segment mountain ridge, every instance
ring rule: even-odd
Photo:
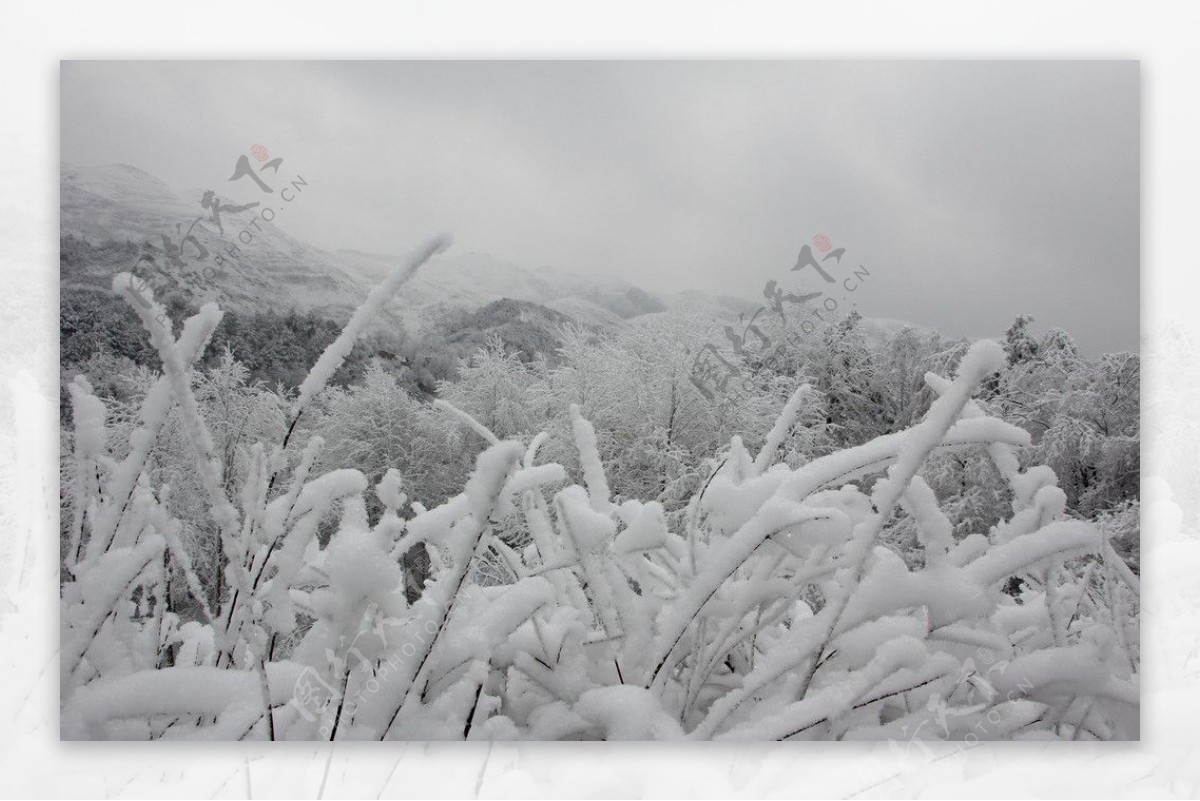
[[[402,257],[347,248],[327,250],[298,239],[249,210],[222,213],[223,235],[202,203],[204,190],[175,191],[151,173],[127,164],[88,166],[63,164],[60,176],[60,238],[77,237],[93,247],[134,242],[136,252],[117,246],[104,258],[63,260],[63,285],[89,286],[108,291],[113,273],[137,268],[157,291],[173,292],[194,307],[212,301],[231,308],[313,311],[343,321],[394,267]],[[668,294],[650,292],[612,274],[585,275],[551,265],[528,268],[476,250],[450,251],[434,258],[385,307],[377,326],[401,325],[414,330],[431,329],[502,299],[530,302],[591,328],[618,329],[635,318],[667,311],[710,315],[716,320],[735,320],[740,313],[751,314],[762,302],[688,289]],[[237,241],[251,219],[255,221],[250,242]],[[234,205],[230,199],[216,195],[219,203]]]
[[[85,166],[64,164],[60,176],[60,238],[75,237],[92,246],[130,242],[137,246],[136,256],[126,265],[116,257],[74,266],[75,274],[63,275],[64,282],[107,289],[113,273],[138,268],[156,289],[177,293],[193,306],[212,301],[235,308],[261,308],[265,297],[279,307],[317,311],[335,318],[347,318],[372,288],[389,273],[401,257],[350,249],[326,250],[298,239],[250,211],[222,213],[223,234],[202,202],[203,190],[177,191],[143,169],[124,164]],[[503,298],[534,302],[590,325],[618,326],[617,321],[671,308],[693,292],[662,297],[611,275],[586,276],[546,264],[532,269],[477,251],[450,252],[435,258],[405,286],[402,294],[384,309],[388,318],[418,327],[433,324],[455,310],[476,309]],[[735,314],[750,303],[703,296],[715,314]],[[255,222],[250,243],[238,243],[237,236],[252,218]],[[232,205],[232,201],[217,194],[219,203]]]

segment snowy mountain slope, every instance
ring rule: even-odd
[[[60,179],[60,234],[96,247],[107,242],[136,244],[135,252],[98,260],[72,260],[71,273],[63,275],[64,285],[84,285],[104,289],[115,271],[133,269],[139,256],[146,253],[162,271],[155,285],[172,289],[195,305],[212,300],[229,307],[261,307],[266,299],[280,308],[313,309],[339,318],[347,316],[396,263],[397,256],[349,250],[327,251],[298,240],[250,211],[222,213],[223,234],[201,203],[204,190],[175,191],[152,175],[128,165],[85,167],[64,165]],[[622,280],[608,276],[583,276],[548,266],[530,270],[479,252],[451,252],[435,259],[406,287],[402,297],[390,303],[389,317],[417,326],[438,322],[455,310],[472,310],[506,297],[545,305],[554,303],[581,316],[581,324],[611,326],[623,319],[666,308],[664,301]],[[249,242],[238,240],[252,220],[256,223]],[[152,266],[143,261],[139,268],[154,278]],[[180,262],[172,261],[170,250],[176,248]]]
[[[65,284],[97,285],[106,289],[114,271],[135,269],[139,255],[148,255],[161,272],[156,273],[146,261],[136,268],[157,287],[170,288],[195,305],[214,300],[228,307],[263,307],[268,302],[281,308],[315,309],[336,317],[347,316],[365,296],[365,286],[321,250],[297,240],[260,217],[249,243],[238,242],[238,235],[254,217],[252,211],[223,215],[224,237],[211,220],[209,211],[201,206],[202,191],[175,193],[155,177],[125,164],[86,168],[64,167],[60,178],[60,236],[77,238],[96,246],[108,241],[137,243],[141,248],[128,264],[84,263],[73,274],[61,276]],[[169,255],[176,248],[177,262]]]
[[[134,268],[140,254],[150,255],[162,271],[153,286],[172,290],[194,305],[213,300],[228,308],[316,310],[336,319],[344,319],[396,264],[398,256],[350,250],[327,251],[297,239],[249,211],[222,214],[223,236],[201,204],[203,190],[175,191],[149,173],[126,165],[87,167],[64,165],[60,179],[60,234],[98,246],[106,242],[133,243],[137,247],[112,249],[100,258],[89,252],[82,258],[63,259],[63,286],[87,286],[106,291],[114,273]],[[761,301],[687,290],[668,294],[650,293],[622,279],[606,275],[582,275],[549,265],[529,269],[484,253],[452,250],[433,259],[386,308],[381,325],[403,324],[415,329],[437,326],[462,313],[505,299],[535,303],[588,327],[615,331],[631,319],[671,310],[728,321],[759,308]],[[887,339],[906,323],[880,319],[863,325]],[[196,240],[182,245],[179,263],[173,263],[166,250],[178,246],[189,233]],[[249,243],[237,241],[252,219],[258,224]],[[141,264],[138,271],[155,279],[148,263]],[[209,252],[202,260],[195,244]]]
[[[616,330],[628,325],[627,321],[614,312],[589,300],[576,296],[570,296],[549,301],[543,305],[570,318],[578,324],[606,330]]]
[[[540,353],[552,358],[561,344],[561,330],[576,321],[548,307],[529,301],[505,298],[487,304],[474,311],[456,313],[445,324],[445,335],[447,343],[458,346],[462,352],[472,352],[483,347],[492,339],[498,340],[507,351],[514,352],[524,361],[533,361]]]

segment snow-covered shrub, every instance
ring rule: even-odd
[[[569,392],[581,392],[558,431],[508,439],[443,400],[431,411],[472,432],[483,448],[461,490],[433,508],[407,501],[402,448],[387,471],[352,463],[315,468],[337,443],[291,441],[370,316],[443,241],[435,239],[372,295],[304,381],[279,439],[252,444],[240,485],[231,487],[189,373],[221,315],[211,305],[187,322],[178,340],[156,322],[157,304],[131,296],[164,366],[118,459],[104,407],[83,379],[73,382],[73,511],[62,595],[62,733],[65,738],[190,739],[818,739],[1007,738],[1120,739],[1138,736],[1137,580],[1096,525],[1068,517],[1065,494],[1047,466],[1020,469],[1019,450],[1031,444],[1028,432],[985,413],[972,394],[1006,362],[998,344],[979,342],[962,358],[953,381],[929,372],[924,384],[936,401],[913,426],[823,455],[791,455],[815,392],[803,385],[777,406],[775,422],[717,448],[716,459],[690,468],[701,477],[672,516],[660,501],[617,496],[610,485],[601,437],[587,413],[600,393],[632,389],[583,384],[584,375],[561,374]],[[224,557],[227,593],[211,604],[179,539],[181,523],[170,511],[170,487],[147,480],[146,460],[173,408],[189,438],[191,456]],[[970,481],[992,477],[1007,498],[1007,515],[987,532],[956,533],[923,472],[932,455],[984,450],[993,472],[973,471]],[[188,621],[167,609],[164,589],[172,576],[191,589],[199,613]],[[921,558],[908,561],[888,545],[884,529],[907,525]],[[422,550],[429,557],[430,575],[410,598],[405,556]],[[572,469],[541,457],[553,446],[573,448]],[[339,521],[324,545],[315,532],[332,515]],[[513,426],[517,408],[494,418]],[[128,275],[113,286],[128,295]]]
[[[312,430],[323,438],[326,444],[316,464],[317,469],[324,471],[350,465],[361,471],[372,483],[378,483],[391,468],[403,467],[406,490],[413,500],[428,504],[441,501],[457,493],[470,470],[470,458],[465,455],[474,444],[465,442],[471,436],[441,412],[417,400],[404,390],[393,374],[375,362],[367,370],[361,383],[346,388],[330,387],[317,399]]]

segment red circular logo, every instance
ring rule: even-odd
[[[823,234],[819,234],[813,238],[813,242],[820,251],[825,252],[829,251],[832,246],[831,240]]]
[[[260,162],[268,160],[269,155],[267,150],[262,144],[255,144],[251,149],[251,154]]]

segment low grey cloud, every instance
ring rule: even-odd
[[[1137,62],[799,62],[64,62],[62,69],[62,155],[65,163],[130,163],[179,188],[221,188],[236,157],[260,141],[310,184],[305,203],[278,221],[286,231],[322,247],[400,253],[433,231],[453,231],[460,249],[483,251],[519,264],[615,275],[656,291],[691,289],[755,298],[767,280],[796,281],[789,269],[802,245],[821,232],[847,251],[839,270],[866,265],[872,278],[853,299],[864,314],[905,319],[956,335],[998,336],[1018,313],[1033,314],[1039,328],[1065,327],[1087,352],[1138,348],[1140,71]]]

